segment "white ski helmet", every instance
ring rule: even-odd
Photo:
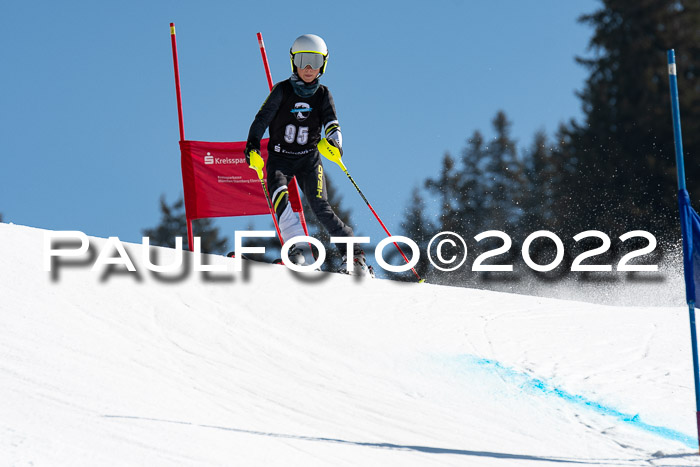
[[[297,38],[290,49],[290,59],[293,72],[297,72],[298,67],[302,69],[309,65],[314,69],[320,69],[319,78],[325,71],[328,55],[328,50],[325,41],[319,36],[312,34],[306,34]]]

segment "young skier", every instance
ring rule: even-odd
[[[255,159],[251,165],[251,152],[259,152],[261,139],[269,126],[269,135],[267,169],[267,183],[272,203],[279,221],[280,232],[285,241],[296,236],[305,235],[300,221],[288,201],[288,184],[295,175],[305,196],[316,216],[331,236],[353,236],[353,230],[339,219],[328,202],[325,177],[320,155],[317,146],[321,139],[321,129],[325,126],[325,138],[342,153],[342,137],[333,99],[327,87],[320,84],[319,79],[326,69],[328,54],[327,46],[321,37],[311,34],[307,34],[296,38],[290,50],[292,73],[290,78],[276,84],[258,112],[250,128],[245,151],[246,159],[250,167],[254,169]],[[314,263],[309,244],[297,243],[289,252],[290,260],[298,264]],[[365,259],[365,255],[359,245],[355,245],[352,258],[354,274],[365,275],[370,272]],[[347,257],[343,254],[342,272],[347,271]],[[342,252],[345,253],[345,245],[341,245]]]

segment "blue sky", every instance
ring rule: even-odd
[[[243,141],[254,116],[268,92],[255,33],[263,32],[274,82],[290,76],[288,50],[296,36],[310,32],[324,37],[330,50],[328,70],[321,80],[333,93],[344,136],[344,159],[350,172],[390,230],[397,234],[413,188],[437,173],[444,152],[458,153],[476,128],[491,137],[490,122],[498,110],[504,110],[513,122],[513,135],[522,149],[530,146],[534,132],[543,128],[551,137],[560,122],[581,117],[580,104],[574,93],[582,88],[587,71],[574,62],[575,55],[585,55],[592,30],[575,19],[600,7],[594,0],[482,1],[438,0],[431,2],[393,1],[362,1],[307,4],[301,2],[173,1],[79,2],[14,2],[4,5],[0,21],[0,131],[3,151],[0,164],[0,210],[6,222],[56,230],[79,230],[93,236],[117,236],[124,241],[140,242],[142,229],[155,226],[160,218],[158,200],[163,193],[171,203],[182,193],[179,156],[177,114],[168,23],[177,25],[186,139],[217,141]],[[352,209],[356,234],[371,236],[374,244],[385,234],[341,170],[328,162],[326,167],[343,196],[344,204]],[[252,219],[217,221],[231,239],[234,229],[246,229]],[[253,218],[255,228],[273,228],[268,217]]]

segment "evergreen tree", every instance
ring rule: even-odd
[[[206,218],[206,219],[193,220],[193,235],[201,238],[201,250],[203,253],[222,254],[226,254],[228,250],[227,248],[228,240],[227,236],[221,236],[219,228],[215,225],[213,220]]]
[[[421,252],[426,252],[428,244],[433,235],[437,232],[435,226],[430,223],[426,218],[425,213],[426,209],[425,202],[418,188],[414,188],[411,201],[401,224],[401,229],[404,235],[416,242]],[[415,268],[419,275],[423,278],[430,280],[427,274],[430,270],[430,264],[428,258],[422,253],[419,261]],[[407,274],[393,274],[391,277],[398,280],[412,280],[413,276],[407,279]]]
[[[435,226],[420,217],[402,225],[412,235],[423,232],[428,240],[438,232],[450,231],[457,233],[467,240],[484,231],[492,229],[506,231],[514,239],[522,229],[521,224],[529,197],[537,191],[527,183],[538,184],[539,180],[528,180],[524,161],[519,157],[515,143],[510,136],[510,123],[504,112],[498,112],[492,122],[495,137],[487,144],[479,131],[475,131],[463,150],[458,164],[449,153],[444,155],[439,177],[426,179],[425,189],[439,201],[439,212]],[[466,268],[445,273],[428,268],[431,280],[442,283],[456,283],[468,285],[474,282],[474,275]],[[422,212],[419,195],[414,193],[413,205],[415,210]],[[493,241],[487,240],[478,247],[484,250],[497,246]],[[543,160],[538,162],[544,164],[549,161]],[[446,258],[452,254],[445,252]]]
[[[448,153],[444,155],[439,178],[426,180],[425,187],[440,198],[439,230],[476,234],[483,230],[493,229],[506,230],[515,228],[523,214],[521,204],[526,194],[524,168],[523,163],[518,156],[515,142],[510,137],[510,124],[504,112],[498,112],[492,122],[495,135],[488,145],[479,131],[475,131],[463,151],[459,167]]]
[[[555,193],[555,188],[561,177],[555,162],[553,146],[548,142],[545,131],[538,131],[535,135],[530,151],[525,154],[523,162],[524,174],[524,191],[521,204],[522,214],[519,227],[521,235],[544,229],[556,232],[558,227],[557,223],[559,218],[555,213],[556,198]]]
[[[462,150],[461,157],[462,168],[457,186],[461,217],[457,232],[462,232],[472,236],[481,231],[486,222],[484,191],[484,157],[484,139],[478,130],[473,133],[471,138],[467,140],[467,146]]]
[[[149,237],[151,245],[175,248],[175,237],[183,237],[183,248],[188,249],[186,215],[182,196],[171,205],[167,205],[164,194],[160,200],[160,207],[162,216],[160,223],[155,227],[142,230],[143,236]],[[201,238],[201,252],[206,253],[225,253],[228,239],[220,236],[219,228],[215,226],[211,219],[200,219],[193,221],[193,235]]]
[[[442,230],[453,230],[457,228],[456,224],[461,218],[457,215],[460,209],[459,197],[459,187],[460,173],[455,167],[455,162],[449,153],[445,153],[442,160],[442,165],[439,178],[426,180],[425,187],[431,192],[435,193],[440,201],[440,209],[438,221],[439,228]]]
[[[492,122],[493,127],[496,135],[484,151],[485,158],[484,162],[485,166],[482,177],[486,190],[484,202],[484,207],[488,213],[488,220],[485,224],[485,228],[513,232],[518,225],[522,212],[520,205],[525,194],[525,181],[523,175],[523,166],[517,155],[516,143],[510,138],[510,131],[511,123],[507,118],[504,112],[499,111]]]
[[[586,120],[580,124],[572,122],[561,129],[559,136],[564,142],[561,147],[560,156],[569,160],[577,168],[558,185],[558,195],[571,201],[565,210],[572,213],[568,223],[571,233],[594,228],[605,231],[612,236],[634,229],[645,229],[662,238],[678,238],[675,165],[666,58],[666,49],[676,48],[685,156],[698,156],[700,151],[700,3],[696,0],[640,0],[633,2],[621,0],[603,0],[603,8],[591,14],[582,16],[579,20],[594,27],[595,31],[590,43],[594,57],[576,59],[591,72],[580,95]],[[700,196],[700,167],[696,164],[687,164],[688,189],[695,200]]]

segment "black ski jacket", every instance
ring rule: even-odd
[[[312,96],[304,98],[296,94],[289,78],[276,84],[258,112],[250,128],[247,141],[250,147],[260,149],[260,142],[265,131],[269,127],[270,138],[268,145],[268,154],[290,158],[298,158],[315,152],[317,145],[321,138],[321,129],[325,126],[327,135],[339,127],[334,102],[331,94],[326,86],[321,85]]]

